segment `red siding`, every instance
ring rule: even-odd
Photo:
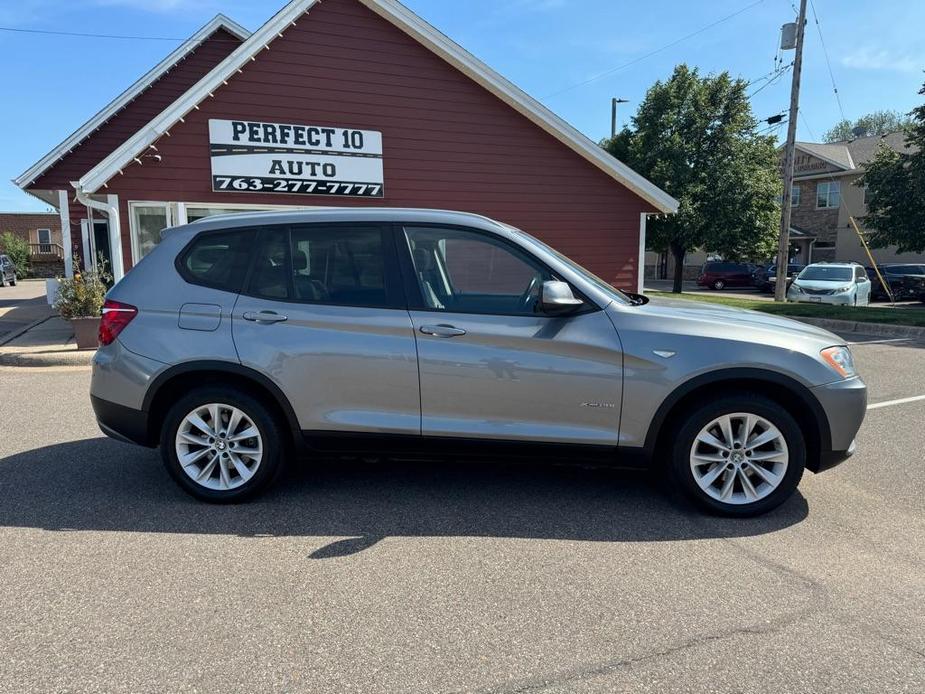
[[[159,164],[134,165],[109,182],[108,193],[118,193],[124,208],[128,200],[159,200],[196,202],[315,205],[379,205],[447,208],[476,212],[510,223],[542,238],[620,287],[635,287],[640,213],[655,209],[356,0],[325,0],[303,17],[224,86],[157,143],[164,160]],[[348,127],[382,131],[384,142],[385,198],[377,200],[211,192],[208,125],[210,117]],[[124,243],[126,268],[131,262],[128,240]]]

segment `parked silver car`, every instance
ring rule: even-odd
[[[866,410],[866,391],[843,340],[828,332],[782,318],[688,302],[648,303],[644,297],[623,294],[528,234],[489,219],[464,213],[393,209],[362,209],[267,213],[208,218],[164,233],[163,241],[109,292],[100,329],[101,347],[94,358],[91,397],[102,430],[115,438],[161,449],[166,469],[185,490],[204,501],[240,501],[267,487],[292,455],[334,451],[414,454],[436,450],[468,455],[486,451],[507,456],[565,451],[570,458],[622,465],[655,465],[707,510],[742,516],[766,512],[792,495],[806,467],[817,473],[849,457]]]
[[[872,285],[865,268],[857,263],[816,263],[805,267],[793,281],[787,291],[787,299],[794,302],[821,303],[840,305],[861,306],[869,306],[872,289]]]

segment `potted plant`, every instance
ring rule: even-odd
[[[69,320],[74,330],[78,349],[95,349],[98,344],[98,332],[102,308],[108,288],[109,277],[105,270],[105,264],[101,259],[97,269],[80,272],[76,272],[72,278],[58,278],[58,291],[54,306],[62,318]],[[74,267],[79,267],[78,262],[75,258]]]

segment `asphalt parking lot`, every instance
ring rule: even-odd
[[[255,503],[237,507],[204,506],[181,494],[161,467],[157,454],[104,439],[96,429],[87,398],[87,369],[0,369],[0,691],[351,692],[925,692],[925,400],[892,402],[925,394],[925,344],[850,336],[874,406],[859,436],[859,452],[847,464],[818,476],[807,474],[796,497],[770,516],[745,522],[706,517],[665,497],[644,475],[604,470],[455,463],[355,463],[293,469],[281,485]]]
[[[14,288],[10,286],[0,287],[0,342],[5,337],[26,327],[35,321],[51,315],[45,296],[46,289],[44,280],[20,280]]]

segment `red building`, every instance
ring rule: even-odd
[[[484,214],[532,233],[619,287],[638,288],[647,215],[675,212],[678,203],[394,0],[293,0],[253,35],[220,15],[52,152],[16,180],[17,185],[60,209],[65,238],[86,264],[99,253],[109,256],[117,279],[157,243],[162,228],[229,211],[301,207],[371,205],[456,209]]]

